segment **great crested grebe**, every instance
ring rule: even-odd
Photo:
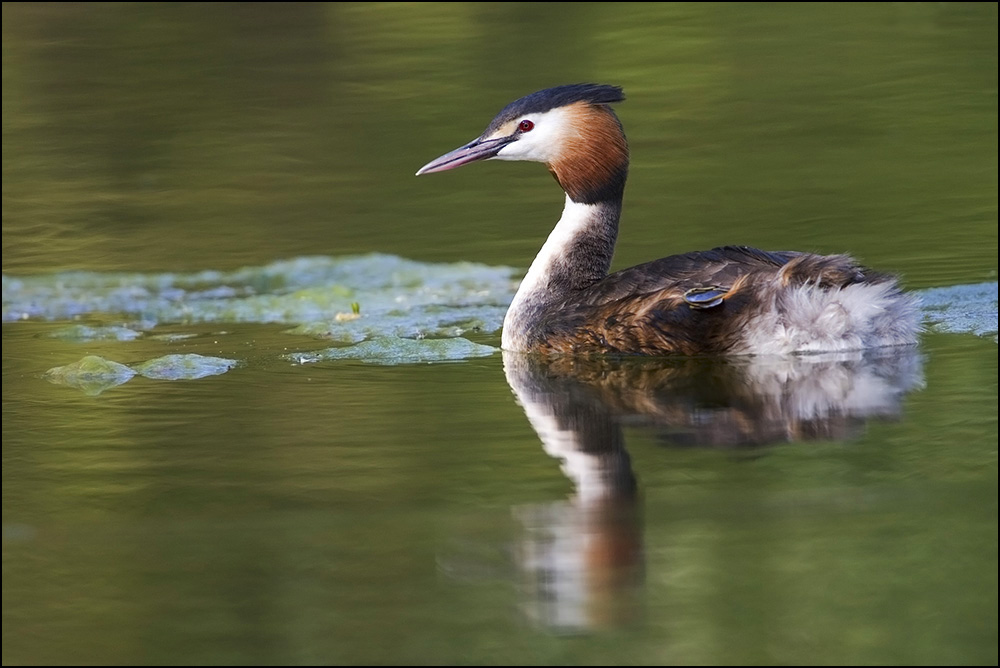
[[[625,100],[621,87],[593,84],[574,84],[546,89],[523,97],[502,109],[479,137],[423,166],[416,175],[444,171],[485,159],[544,162],[566,194],[564,212],[520,284],[503,322],[502,347],[507,350],[550,353],[695,354],[781,354],[810,351],[840,351],[916,343],[920,326],[917,299],[902,292],[894,278],[862,267],[846,255],[825,256],[791,251],[770,252],[738,245],[670,256],[608,275],[616,242],[629,161],[627,142],[620,121],[608,105]]]

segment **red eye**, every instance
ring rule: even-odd
[[[531,131],[535,125],[532,121],[525,119],[520,122],[518,126],[518,130],[523,133]]]

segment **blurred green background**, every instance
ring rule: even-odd
[[[476,136],[499,109],[513,99],[547,86],[586,80],[624,86],[629,99],[617,107],[631,142],[633,163],[616,267],[723,243],[856,254],[870,264],[900,272],[916,288],[995,279],[997,263],[997,17],[995,4],[750,4],[380,3],[203,5],[143,4],[14,4],[3,8],[3,270],[14,274],[74,268],[159,270],[226,269],[296,255],[382,251],[426,261],[472,260],[526,267],[560,211],[561,195],[540,165],[491,164],[421,179],[411,177],[424,162]]]

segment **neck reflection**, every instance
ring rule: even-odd
[[[549,629],[572,632],[617,626],[635,619],[640,612],[644,577],[643,538],[638,484],[625,443],[623,426],[648,430],[665,445],[720,448],[756,448],[776,443],[855,439],[870,418],[898,419],[906,393],[923,385],[921,356],[913,347],[771,359],[761,358],[685,359],[547,357],[504,351],[505,378],[548,454],[558,460],[575,493],[566,501],[516,508],[515,515],[524,530],[519,543],[519,570],[526,589],[525,607],[532,618]]]

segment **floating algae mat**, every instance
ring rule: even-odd
[[[238,364],[237,360],[193,354],[173,354],[157,358],[135,365],[135,370],[146,378],[162,380],[173,380],[196,379],[224,373]]]
[[[53,383],[65,385],[76,388],[91,396],[95,396],[107,389],[126,382],[136,375],[136,371],[125,365],[96,356],[91,355],[83,358],[77,362],[63,366],[53,368],[48,370],[43,377]]]
[[[981,336],[991,336],[997,343],[998,325],[998,284],[995,282],[971,285],[962,285],[924,290],[920,294],[924,310],[925,320],[931,329],[941,332],[972,333]]]
[[[330,360],[353,359],[370,363],[388,365],[407,363],[450,361],[492,355],[497,350],[490,346],[477,344],[460,337],[448,339],[417,340],[394,337],[378,337],[349,347],[338,347],[306,353],[294,353],[283,356],[291,361],[301,364]]]
[[[471,263],[421,263],[390,255],[376,254],[361,256],[300,258],[228,272],[209,271],[181,274],[70,272],[41,276],[18,277],[2,276],[2,322],[23,320],[70,320],[97,313],[122,316],[121,328],[107,332],[81,330],[82,337],[129,338],[126,328],[149,330],[164,323],[282,323],[302,328],[298,333],[320,335],[349,342],[386,334],[413,338],[459,336],[465,331],[497,332],[516,285],[514,269]]]
[[[517,283],[516,269],[472,263],[422,263],[383,253],[359,256],[298,258],[229,272],[211,271],[160,274],[76,272],[20,277],[2,275],[2,322],[7,323],[22,320],[69,321],[96,314],[119,316],[122,323],[99,327],[72,324],[52,335],[71,340],[129,340],[143,336],[158,336],[154,328],[161,324],[208,323],[282,323],[291,326],[293,333],[353,343],[381,336],[409,338],[452,338],[471,332],[497,333]],[[921,290],[928,322],[934,330],[992,335],[997,333],[997,282]]]
[[[471,263],[422,263],[391,255],[375,254],[361,256],[298,258],[229,272],[211,271],[161,274],[77,272],[22,277],[2,276],[2,319],[5,324],[20,321],[68,321],[49,335],[68,341],[126,342],[142,338],[176,342],[193,335],[176,331],[179,324],[276,323],[288,326],[287,333],[327,340],[335,345],[325,350],[287,353],[283,358],[294,364],[350,359],[380,364],[401,364],[459,360],[496,353],[496,349],[467,340],[466,335],[496,335],[517,283],[516,269]],[[125,382],[137,373],[155,379],[193,379],[228,371],[239,361],[189,356],[169,356],[130,366],[101,358],[88,358],[47,372],[45,378],[88,391]],[[917,294],[923,299],[926,325],[935,331],[972,333],[997,339],[997,282],[925,290]],[[86,318],[102,321],[100,326],[78,322]]]
[[[49,336],[71,342],[126,342],[141,338],[181,342],[188,334],[176,332],[178,324],[276,323],[286,325],[289,334],[328,340],[336,345],[328,350],[286,354],[283,358],[294,364],[353,358],[384,365],[458,360],[496,353],[496,349],[462,338],[469,333],[488,335],[498,332],[517,281],[514,269],[470,263],[433,264],[416,262],[385,254],[336,258],[306,257],[228,272],[165,273],[161,274],[75,272],[23,277],[2,276],[2,322],[67,321],[66,325],[50,332]],[[191,380],[228,371],[239,361],[193,355],[171,355],[128,366],[93,355],[46,372],[44,378],[94,394],[128,381],[137,374],[154,379]],[[102,324],[80,323],[87,317]]]
[[[516,286],[514,269],[472,263],[426,264],[386,254],[339,257],[306,257],[228,272],[209,271],[181,274],[70,272],[41,276],[18,277],[3,275],[2,321],[6,323],[23,320],[72,320],[97,314],[121,318],[120,322],[98,327],[75,324],[56,331],[52,336],[77,341],[129,340],[142,336],[157,336],[156,327],[163,324],[212,323],[287,323],[292,333],[350,344],[385,335],[414,339],[459,337],[468,332],[495,333]]]
[[[156,380],[173,380],[196,379],[224,373],[239,363],[235,360],[191,354],[175,355],[156,358],[130,367],[95,355],[87,356],[75,363],[50,369],[43,376],[51,382],[76,388],[91,396],[96,396],[105,390],[129,381],[137,374]]]

